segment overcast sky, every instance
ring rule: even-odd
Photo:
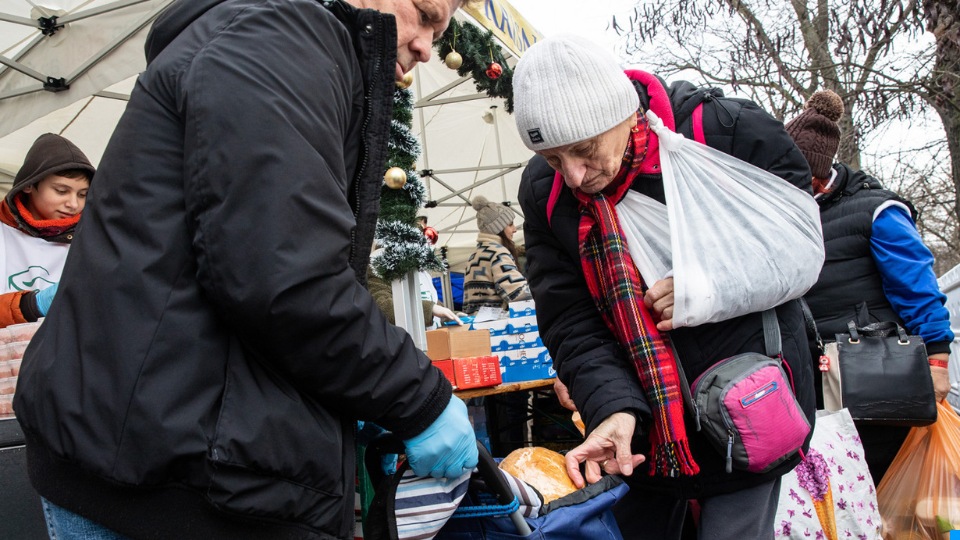
[[[610,49],[615,55],[618,37],[613,31],[606,29],[614,14],[629,15],[632,7],[638,4],[637,0],[507,0],[511,5],[532,25],[546,37],[560,33],[573,33],[587,37]],[[886,146],[903,145],[904,131],[909,133],[908,137],[914,147],[921,147],[933,140],[943,139],[944,134],[938,118],[929,112],[923,117],[918,117],[912,126],[896,123],[889,125],[884,130],[869,134],[863,148],[866,160],[886,152],[880,150]],[[642,69],[650,69],[640,64],[626,66]]]
[[[561,33],[573,33],[590,38],[597,42],[608,46],[613,50],[616,39],[615,33],[606,29],[612,15],[628,13],[631,7],[637,4],[637,0],[593,0],[589,1],[579,0],[507,0],[529,22],[545,36]]]

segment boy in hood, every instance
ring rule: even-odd
[[[80,149],[64,137],[51,133],[40,135],[31,147],[22,166],[16,175],[12,188],[0,204],[0,259],[4,266],[3,282],[0,286],[0,327],[29,322],[34,322],[45,315],[55,294],[68,251],[85,204],[86,197],[95,169]]]

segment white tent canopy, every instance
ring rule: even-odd
[[[172,0],[0,0],[0,185],[7,190],[30,145],[43,132],[59,133],[76,143],[96,165],[123,110],[138,73],[145,67],[143,44],[151,23]],[[415,97],[414,132],[423,144],[417,168],[431,173],[423,176],[429,199],[437,205],[422,211],[440,234],[438,246],[446,246],[455,271],[474,247],[477,232],[475,214],[467,200],[479,194],[493,201],[510,203],[518,212],[517,225],[522,223],[517,202],[517,188],[523,166],[531,155],[518,138],[512,117],[505,112],[502,100],[479,95],[472,80],[460,77],[435,55],[431,62],[416,67],[412,89]],[[511,66],[516,63],[516,54],[540,37],[504,0],[487,0],[481,8],[458,12],[457,19],[493,29]],[[44,27],[57,29],[53,33],[44,34]]]
[[[170,0],[0,0],[0,138],[0,182],[10,182],[30,145],[37,136],[48,131],[59,133],[75,141],[96,164],[123,108],[133,81],[113,86],[136,75],[145,65],[143,45],[149,26]]]

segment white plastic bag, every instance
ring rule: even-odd
[[[652,111],[647,111],[650,126],[658,136],[671,246],[675,301],[673,319],[674,327],[696,326],[765,310],[802,296],[817,280],[825,257],[818,206],[812,196],[769,172],[669,130]],[[663,234],[640,223],[638,236]],[[636,263],[644,257],[634,253],[645,248],[630,246]]]
[[[671,275],[672,271],[672,262],[669,224],[666,206],[660,202],[629,189],[627,194],[617,205],[619,219],[633,261],[644,282],[649,286]]]

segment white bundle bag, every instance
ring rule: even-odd
[[[713,148],[688,139],[664,126],[654,112],[647,111],[650,126],[659,138],[660,158],[666,204],[664,214],[661,204],[641,195],[632,194],[618,205],[618,213],[635,263],[648,286],[672,274],[674,281],[673,327],[688,327],[725,320],[771,308],[801,296],[816,283],[824,260],[824,250],[818,205],[812,196],[773,174]],[[667,229],[669,233],[669,251],[665,246]]]

